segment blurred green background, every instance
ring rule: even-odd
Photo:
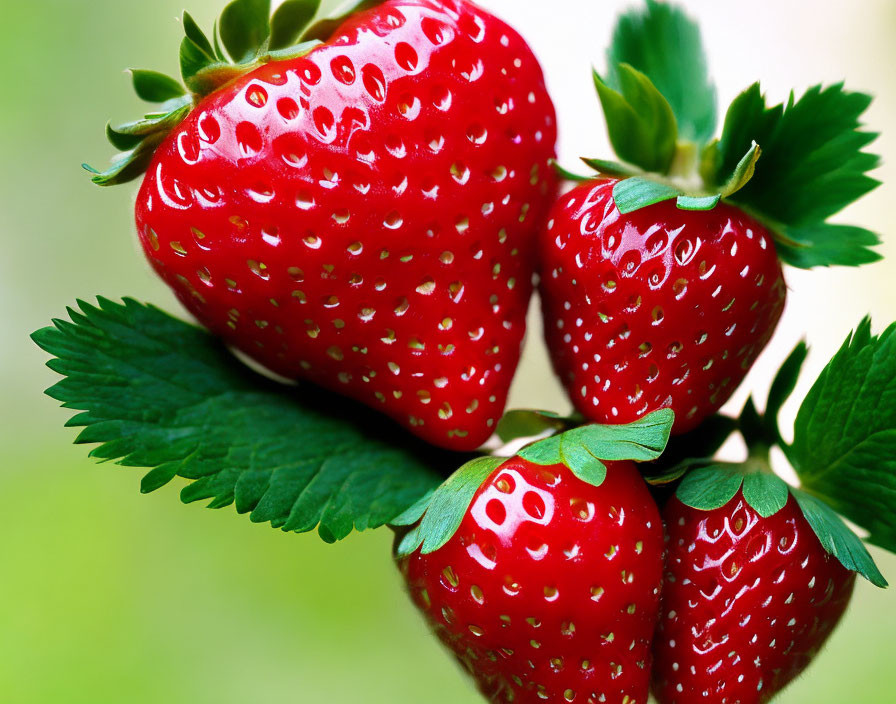
[[[179,504],[176,485],[142,498],[138,471],[93,463],[62,424],[70,415],[40,393],[55,378],[27,336],[79,297],[131,295],[179,311],[166,289],[151,276],[135,243],[131,215],[134,188],[96,189],[78,166],[84,159],[101,166],[110,153],[101,135],[105,119],[131,119],[139,108],[120,69],[130,65],[175,71],[181,0],[146,3],[116,0],[38,0],[4,4],[0,26],[0,65],[5,66],[0,121],[0,456],[0,702],[78,704],[332,702],[464,704],[478,701],[466,681],[430,637],[407,602],[389,559],[390,537],[386,531],[355,536],[337,546],[251,524],[231,509],[216,512]],[[877,145],[889,163],[896,161],[896,86],[894,80],[896,5],[890,0],[841,0],[813,3],[810,15],[804,0],[757,0],[743,4],[695,0],[683,3],[701,18],[723,101],[758,77],[779,100],[789,87],[846,78],[849,85],[879,95],[869,117],[871,128],[888,131]],[[790,272],[790,305],[779,334],[732,404],[736,408],[750,389],[766,389],[773,370],[795,341],[806,332],[814,349],[801,392],[860,316],[872,311],[879,328],[896,317],[896,243],[892,185],[880,189],[848,212],[850,218],[885,233],[890,261],[858,271]],[[600,64],[614,13],[623,1],[562,0],[554,3],[484,1],[528,36],[544,64],[561,117],[562,155],[568,164],[579,153],[607,154],[606,141],[589,81],[588,64]],[[785,703],[890,702],[896,675],[890,642],[896,617],[896,595],[862,584],[849,615],[815,666],[778,701]],[[514,391],[514,403],[564,409],[566,404],[550,375],[535,325]],[[191,0],[191,9],[206,27],[221,6],[217,0]],[[896,558],[875,552],[886,575],[896,582]],[[894,169],[885,165],[878,177],[896,184]]]

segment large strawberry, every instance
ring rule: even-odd
[[[137,91],[147,99],[168,100],[160,114],[110,131],[112,142],[128,151],[97,183],[117,183],[147,171],[137,199],[136,224],[149,261],[185,306],[209,329],[280,376],[313,381],[382,410],[429,442],[457,450],[477,447],[488,437],[502,412],[523,339],[533,266],[533,240],[556,190],[551,167],[556,133],[554,112],[537,61],[523,39],[507,25],[465,0],[389,0],[339,21],[320,21],[303,30],[317,2],[289,1],[268,21],[268,2],[236,0],[221,15],[220,39],[237,65],[229,65],[186,14],[181,60],[189,96],[171,79],[136,71]],[[326,40],[289,49],[299,36]]]
[[[707,512],[692,508],[673,498],[663,512],[668,533],[668,551],[662,613],[655,643],[654,690],[661,704],[759,704],[766,702],[803,671],[827,639],[845,611],[853,591],[856,576],[825,551],[792,496],[782,510],[765,518],[749,505],[740,492],[727,505]]]
[[[623,704],[646,704],[649,690],[650,645],[657,616],[662,572],[662,531],[658,509],[634,464],[628,461],[599,462],[596,458],[629,453],[634,443],[580,441],[589,433],[602,433],[594,427],[568,432],[565,439],[531,447],[507,461],[485,459],[484,478],[467,480],[462,469],[431,502],[420,526],[426,533],[428,521],[437,529],[451,522],[450,500],[466,485],[476,489],[471,501],[461,504],[454,535],[431,546],[421,535],[403,540],[404,553],[422,542],[422,548],[400,561],[411,595],[439,637],[465,665],[490,701],[524,704],[542,701]],[[559,455],[566,458],[573,469],[559,463],[555,449],[564,443]],[[667,438],[671,417],[663,430]]]
[[[771,337],[784,307],[786,291],[780,260],[799,267],[866,263],[877,256],[866,248],[878,239],[860,228],[827,224],[826,218],[877,185],[864,174],[878,159],[860,150],[875,137],[857,130],[869,98],[844,92],[841,86],[811,88],[799,101],[767,108],[757,83],[738,97],[728,111],[720,140],[712,140],[716,121],[715,91],[708,79],[697,27],[675,7],[649,0],[645,10],[636,10],[620,18],[609,54],[609,72],[594,77],[614,149],[623,163],[585,159],[601,175],[588,178],[557,203],[539,242],[539,264],[546,336],[554,366],[579,412],[597,422],[628,422],[658,408],[669,407],[676,412],[675,433],[692,429],[727,401]]]

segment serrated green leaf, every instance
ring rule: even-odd
[[[764,415],[767,430],[780,439],[778,429],[778,418],[782,407],[795,388],[803,365],[808,353],[808,347],[804,341],[800,341],[779,369],[771,385],[767,400]]]
[[[524,448],[517,454],[525,460],[541,465],[564,464],[580,479],[599,486],[605,478],[606,469],[601,460],[609,461],[630,460],[645,462],[657,459],[662,453],[668,442],[675,414],[669,409],[661,409],[629,424],[610,425],[592,424],[579,427],[534,443]]]
[[[674,5],[648,0],[645,8],[632,10],[619,17],[608,54],[609,75],[608,80],[611,86],[618,89],[620,81],[614,68],[620,64],[628,64],[646,75],[669,103],[676,118],[682,139],[703,143],[714,135],[716,126],[716,91],[709,77],[699,26],[678,7]]]
[[[295,45],[317,13],[321,4],[320,0],[285,0],[275,11],[270,21],[270,48],[274,50],[283,49]]]
[[[71,322],[60,320],[34,334],[35,343],[55,357],[47,365],[65,377],[46,392],[69,408],[82,411],[68,424],[84,428],[76,442],[99,444],[90,455],[127,466],[149,468],[141,489],[152,492],[176,476],[189,480],[180,497],[186,502],[206,500],[216,507],[234,503],[239,513],[250,513],[251,519],[291,531],[318,530],[324,540],[342,539],[352,531],[382,526],[409,509],[440,483],[443,472],[460,461],[453,453],[440,452],[417,441],[375,413],[336,396],[308,387],[285,387],[256,374],[239,362],[212,335],[153,308],[128,299],[122,304],[100,298],[98,307],[82,302],[70,312]]]
[[[751,473],[743,477],[742,493],[745,500],[760,516],[767,518],[772,516],[782,509],[786,505],[789,495],[789,486],[780,478],[774,475],[763,473]]]
[[[677,129],[673,112],[667,101],[645,75],[625,63],[615,69],[619,90],[612,88],[594,71],[594,81],[605,117],[610,141],[618,157],[623,161],[639,167],[648,172],[667,173],[675,157],[677,142]]]
[[[446,544],[457,531],[477,491],[488,478],[507,458],[486,456],[474,459],[466,463],[439,486],[429,500],[418,526],[411,531],[400,544],[397,550],[398,557],[403,557],[420,548],[422,554],[429,554],[436,551]]]
[[[703,174],[709,185],[720,186],[729,178],[755,141],[762,149],[762,158],[756,163],[753,177],[728,199],[772,224],[785,241],[796,240],[806,249],[818,251],[793,256],[790,263],[804,267],[822,265],[865,263],[873,253],[866,249],[878,239],[863,229],[827,226],[825,220],[875,188],[879,183],[866,174],[878,166],[879,157],[863,151],[878,135],[862,131],[860,120],[872,100],[868,95],[846,91],[842,84],[812,87],[797,101],[792,94],[788,103],[768,107],[757,83],[735,99],[727,114],[722,136],[703,163]]]
[[[793,443],[785,448],[785,453],[799,476],[802,486],[815,496],[823,498],[832,508],[870,533],[869,541],[896,553],[896,323],[878,336],[872,336],[870,320],[866,318],[848,338],[820,375],[802,403],[795,422]]]
[[[141,99],[148,102],[161,103],[184,96],[187,90],[174,78],[155,71],[139,69],[131,69],[134,90]]]
[[[786,263],[797,268],[807,269],[825,266],[860,266],[879,261],[884,257],[870,248],[880,244],[881,240],[877,234],[865,228],[840,224],[821,223],[798,228],[782,227],[781,232],[783,239],[776,242],[776,248],[780,258]]]
[[[265,48],[271,34],[270,15],[270,0],[232,0],[221,13],[218,26],[218,32],[222,44],[233,61],[240,63],[251,61]]]
[[[876,586],[884,588],[889,585],[860,539],[850,530],[836,513],[822,501],[802,491],[792,490],[795,499],[799,505],[807,521],[814,531],[825,550],[840,561],[843,566],[858,573]]]
[[[676,187],[639,177],[634,177],[622,180],[615,184],[613,191],[614,201],[620,213],[627,214],[652,205],[679,197],[683,195],[682,191]]]
[[[676,204],[679,209],[693,211],[706,211],[714,209],[718,204],[721,199],[721,194],[716,194],[705,196],[694,196],[682,195],[677,198]]]
[[[738,467],[721,464],[713,464],[708,466],[697,468],[687,474],[677,489],[676,496],[682,503],[695,509],[707,511],[722,507],[734,498],[742,486],[744,475]]]

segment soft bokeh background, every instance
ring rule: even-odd
[[[460,704],[477,702],[472,690],[429,636],[405,599],[389,559],[390,535],[385,531],[353,537],[338,546],[324,546],[314,535],[296,536],[251,524],[231,509],[216,512],[179,504],[176,485],[145,498],[138,493],[139,472],[92,463],[61,426],[69,415],[40,392],[54,380],[27,334],[57,316],[77,297],[129,295],[178,310],[165,288],[151,276],[137,248],[131,221],[133,187],[100,191],[77,167],[86,158],[100,165],[110,153],[101,133],[106,118],[129,119],[139,108],[120,69],[130,65],[175,71],[182,0],[35,0],[1,5],[0,64],[5,68],[0,106],[0,505],[0,701],[18,704],[59,702],[77,704],[333,702]],[[816,82],[846,79],[850,86],[878,94],[868,124],[886,133],[876,145],[887,161],[878,176],[896,184],[896,86],[894,82],[896,3],[886,0],[793,0],[753,0],[747,3],[684,0],[701,20],[723,102],[758,77],[776,99]],[[896,222],[893,217],[894,186],[888,184],[851,209],[846,217],[886,234],[888,262],[857,270],[790,272],[790,306],[776,338],[732,404],[739,407],[749,389],[765,390],[776,365],[804,332],[814,348],[798,397],[853,325],[870,311],[878,329],[896,318]],[[619,0],[556,0],[552,2],[482,0],[526,34],[542,60],[560,113],[563,159],[609,153],[590,81],[589,64],[601,62]],[[813,669],[778,700],[782,703],[892,702],[896,675],[891,645],[896,615],[896,594],[876,590],[861,583],[849,616]],[[549,373],[536,325],[515,387],[514,403],[564,410],[567,405]],[[189,0],[203,26],[208,26],[224,0]],[[876,551],[884,572],[896,582],[896,559]]]

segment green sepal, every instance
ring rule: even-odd
[[[717,206],[721,199],[721,194],[715,194],[704,196],[695,196],[681,195],[677,197],[676,204],[679,209],[694,211],[708,211],[713,209]]]
[[[223,60],[223,56],[213,47],[212,43],[201,29],[189,12],[184,11],[182,18],[182,23],[185,35],[195,46],[198,51],[206,56],[211,61],[216,59]]]
[[[702,144],[714,136],[716,125],[716,91],[709,77],[702,39],[698,25],[679,8],[674,5],[648,0],[645,7],[629,11],[619,17],[608,54],[609,73],[608,80],[613,87],[619,86],[615,66],[627,64],[644,73],[668,101],[675,116],[682,139]]]
[[[548,411],[529,409],[513,409],[506,412],[499,421],[496,430],[498,437],[505,443],[521,438],[527,438],[536,436],[548,431],[562,431],[576,424],[580,424],[583,420],[578,416],[568,417]]]
[[[646,171],[663,174],[667,173],[675,158],[678,133],[674,114],[668,102],[656,88],[647,76],[626,64],[619,64],[613,74],[617,82],[615,88],[608,85],[597,72],[593,73],[594,83],[604,112],[610,141],[618,157],[623,161],[637,166]]]
[[[405,511],[389,521],[389,525],[398,527],[411,526],[418,522],[421,519],[430,503],[437,487],[426,493],[414,504]]]
[[[321,0],[285,0],[275,11],[270,20],[270,33],[269,48],[274,51],[288,48],[298,43],[304,32],[318,12],[321,4]]]
[[[221,13],[217,28],[221,43],[228,54],[235,63],[243,63],[250,62],[266,48],[271,33],[270,18],[270,0],[232,0]]]
[[[771,517],[784,508],[787,503],[789,495],[789,486],[778,476],[761,472],[753,472],[745,475],[743,479],[742,492],[745,501],[763,518]]]
[[[581,158],[582,161],[600,174],[605,176],[627,178],[637,175],[641,173],[637,168],[620,163],[615,161],[592,158]]]
[[[793,442],[784,448],[785,454],[796,471],[805,490],[827,502],[837,512],[869,532],[868,541],[896,553],[896,323],[877,336],[872,335],[870,319],[866,318],[847,339],[819,376],[802,402],[795,421]]]
[[[556,174],[563,180],[575,183],[580,183],[590,181],[594,179],[594,175],[582,175],[567,169],[556,160],[552,159],[550,163]]]
[[[671,185],[641,177],[633,177],[618,181],[615,185],[613,191],[614,201],[618,210],[624,215],[658,203],[677,198],[684,195],[680,189]]]
[[[164,103],[170,100],[180,98],[186,94],[186,90],[176,79],[161,73],[149,70],[137,69],[130,69],[134,89],[139,98],[147,102],[158,103]]]
[[[724,506],[735,497],[743,484],[744,474],[737,465],[719,463],[700,467],[689,472],[682,481],[676,492],[676,497],[684,504],[697,510],[710,511]]]
[[[596,486],[602,484],[606,475],[606,467],[602,461],[630,460],[644,462],[655,460],[662,454],[668,442],[675,413],[669,409],[661,409],[629,424],[611,425],[592,424],[579,427],[534,443],[524,448],[517,454],[524,459],[539,465],[564,464],[580,479]]]
[[[420,549],[421,554],[429,554],[443,547],[457,531],[477,491],[488,478],[507,458],[487,456],[474,459],[464,465],[453,474],[434,491],[427,501],[418,524],[405,535],[396,550],[396,556],[404,557]],[[411,525],[408,521],[421,507],[419,503],[398,518],[406,522],[395,525]]]
[[[861,575],[875,586],[886,589],[888,583],[881,573],[874,560],[860,539],[826,503],[803,491],[791,489],[792,494],[799,505],[804,516],[826,551],[837,559],[844,567]]]

